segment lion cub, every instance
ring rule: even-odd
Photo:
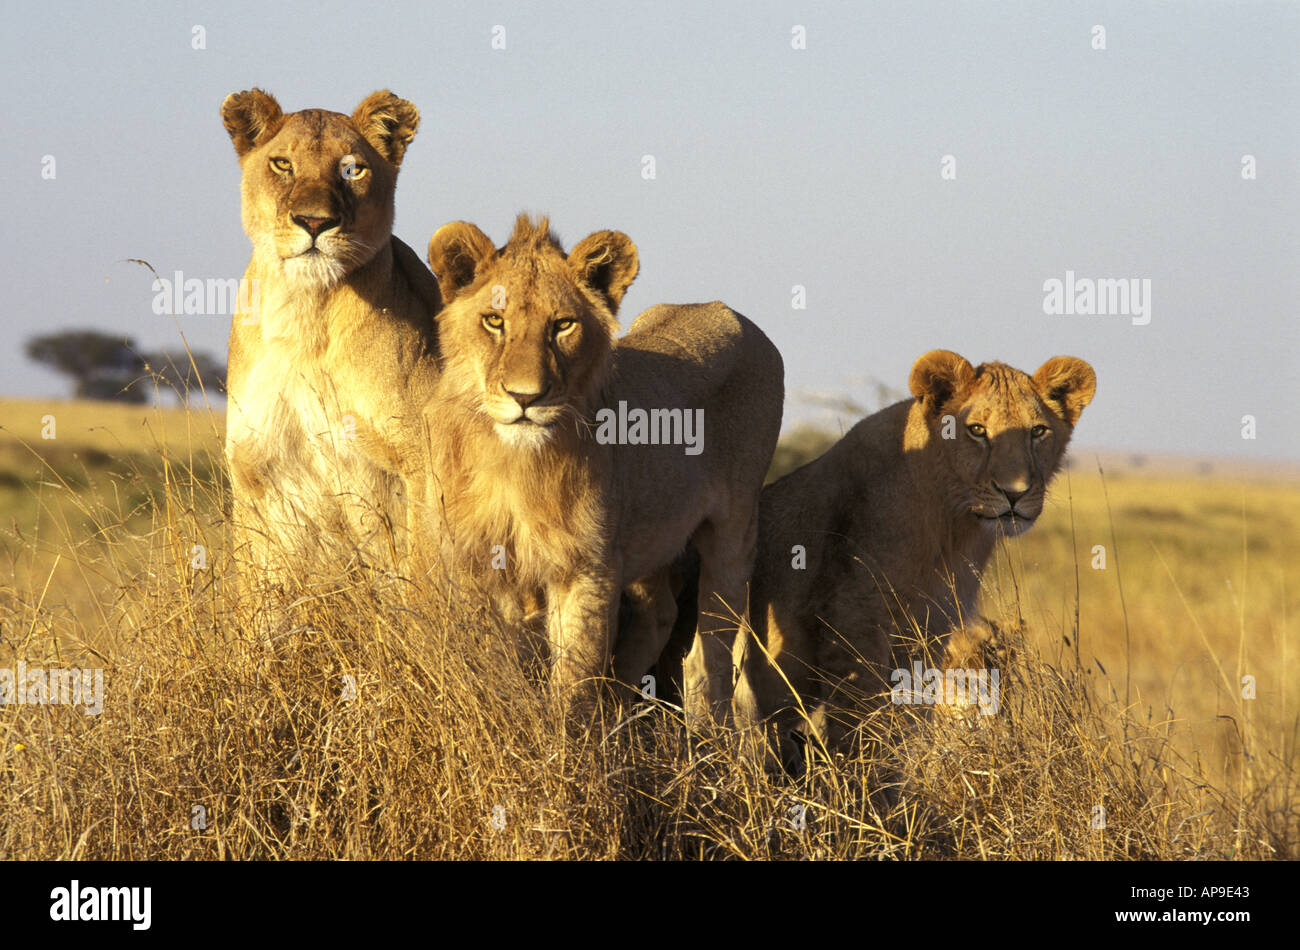
[[[1060,466],[1075,424],[1095,393],[1095,374],[1087,362],[1071,357],[1052,358],[1031,375],[996,361],[975,367],[956,353],[938,350],[916,360],[909,384],[914,396],[860,421],[827,453],[765,488],[762,496],[758,554],[751,591],[752,626],[780,673],[752,645],[743,650],[745,670],[765,714],[776,714],[780,737],[803,725],[787,680],[809,711],[813,728],[828,745],[837,745],[854,719],[840,714],[872,705],[872,696],[889,689],[888,671],[902,660],[904,634],[919,630],[930,645],[941,650],[950,633],[974,618],[981,574],[998,538],[1028,531],[1042,511],[1047,484]]]
[[[404,562],[409,495],[424,490],[423,411],[438,376],[433,318],[440,301],[436,280],[410,248],[392,235],[396,175],[419,121],[415,106],[385,90],[371,94],[349,115],[315,109],[285,114],[271,95],[256,88],[227,96],[220,110],[242,167],[242,221],[254,248],[245,276],[245,305],[232,321],[229,350],[226,450],[234,499],[234,523],[252,566],[245,579],[278,588],[317,569],[330,573],[359,562],[393,569]]]
[[[507,612],[519,618],[521,600],[535,590],[545,591],[553,689],[562,695],[584,681],[586,697],[612,658],[615,676],[634,683],[658,657],[672,627],[650,616],[669,597],[667,570],[690,541],[701,556],[701,616],[685,670],[686,709],[693,722],[728,719],[734,672],[732,653],[738,623],[746,614],[747,586],[755,551],[758,497],[781,424],[784,368],[778,351],[752,322],[719,303],[654,307],[637,318],[627,336],[615,342],[617,308],[639,269],[636,247],[622,232],[600,231],[582,240],[567,255],[547,226],[520,215],[508,244],[498,250],[478,227],[462,222],[446,225],[432,237],[428,255],[447,302],[437,321],[444,362],[439,389],[426,409],[429,426],[440,434],[430,445],[430,507],[441,500],[447,527],[442,549],[452,562],[476,574]],[[620,591],[628,588],[644,620],[616,633]]]

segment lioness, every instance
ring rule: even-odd
[[[409,247],[392,235],[395,184],[399,166],[419,123],[416,107],[386,90],[370,94],[350,116],[316,109],[284,114],[273,96],[256,89],[228,95],[220,110],[242,166],[242,220],[254,248],[245,276],[255,306],[235,315],[230,335],[226,450],[234,497],[234,515],[257,575],[276,584],[315,567],[334,569],[359,561],[390,567],[402,562],[406,531],[406,482],[418,497],[424,486],[422,411],[437,381],[434,315],[440,303],[436,280]]]
[[[729,718],[735,632],[746,611],[747,585],[755,551],[758,495],[781,425],[784,368],[778,351],[753,323],[720,303],[655,307],[638,316],[627,335],[615,343],[615,312],[639,269],[636,247],[622,232],[591,233],[566,255],[544,219],[536,224],[521,215],[507,244],[499,251],[479,228],[461,221],[442,227],[430,241],[429,257],[447,302],[438,319],[445,373],[426,415],[440,435],[431,445],[430,507],[440,497],[446,515],[448,560],[469,566],[507,608],[535,589],[545,591],[553,686],[559,694],[604,672],[612,655],[615,676],[635,683],[657,658],[670,632],[673,609],[666,571],[690,541],[700,553],[700,617],[685,673],[686,710],[694,723]],[[626,587],[640,619],[613,641],[621,589]],[[638,411],[666,431],[632,433]]]
[[[1030,528],[1042,510],[1047,484],[1060,466],[1073,429],[1095,392],[1095,375],[1089,364],[1072,357],[1053,357],[1032,376],[997,361],[975,367],[954,352],[936,350],[917,359],[909,379],[913,397],[861,420],[825,454],[768,486],[762,494],[758,554],[751,590],[752,628],[780,670],[780,675],[752,645],[742,645],[744,672],[765,714],[775,713],[780,737],[802,724],[787,682],[797,691],[821,740],[838,746],[851,719],[836,717],[835,711],[860,706],[881,689],[905,631],[919,629],[929,643],[941,648],[949,634],[974,615],[981,574],[999,536],[1015,536]]]

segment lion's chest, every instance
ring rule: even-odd
[[[442,482],[442,497],[457,561],[470,567],[490,586],[508,589],[545,587],[590,570],[593,563],[607,563],[609,541],[604,510],[598,495],[581,497],[564,491],[534,473],[483,465],[458,468],[457,476]]]
[[[295,522],[306,519],[331,521],[341,517],[350,522],[363,520],[359,509],[382,504],[384,473],[360,450],[359,439],[365,429],[358,414],[340,392],[328,373],[310,363],[295,362],[280,354],[265,355],[244,375],[237,391],[232,391],[228,413],[227,452],[238,484],[242,472],[263,507]]]

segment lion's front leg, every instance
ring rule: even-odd
[[[552,656],[552,691],[567,709],[590,709],[598,691],[600,678],[606,674],[610,658],[612,636],[619,603],[619,582],[613,573],[580,574],[567,584],[551,586],[547,593],[548,606],[547,627]]]
[[[232,495],[232,509],[227,528],[240,608],[249,612],[256,641],[266,647],[271,646],[287,617],[284,607],[288,577],[274,536],[273,525],[264,515],[264,506],[271,501],[262,471],[247,455],[228,446],[227,459]]]
[[[728,518],[712,519],[700,527],[692,539],[700,556],[699,607],[696,637],[684,665],[684,706],[688,726],[694,730],[714,725],[730,728],[733,723],[732,702],[737,670],[735,664],[737,656],[737,634],[748,622],[748,584],[757,546],[757,513],[753,509],[731,514]],[[743,697],[745,726],[756,714],[747,688]]]
[[[625,614],[620,614],[614,646],[613,671],[616,679],[638,688],[643,677],[659,659],[671,635],[677,614],[677,605],[671,582],[671,568],[667,567],[625,586],[622,592],[629,608]]]

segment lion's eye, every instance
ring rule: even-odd
[[[1041,424],[1037,424],[1031,430],[1032,437],[1036,439],[1041,438],[1048,433],[1048,426]]]
[[[986,437],[986,430],[984,426],[980,424],[970,424],[967,427],[969,433],[974,437],[978,439],[982,439]]]
[[[341,176],[346,180],[357,180],[364,176],[367,171],[367,167],[359,162],[354,155],[347,155],[342,158],[340,162],[340,168]]]
[[[483,324],[490,330],[499,332],[504,327],[504,319],[499,313],[487,313],[482,316]]]
[[[286,174],[292,172],[292,162],[286,158],[278,157],[274,157],[270,159],[270,166],[277,172]]]
[[[576,325],[576,320],[572,318],[560,318],[553,323],[555,335],[561,334],[569,330]]]

